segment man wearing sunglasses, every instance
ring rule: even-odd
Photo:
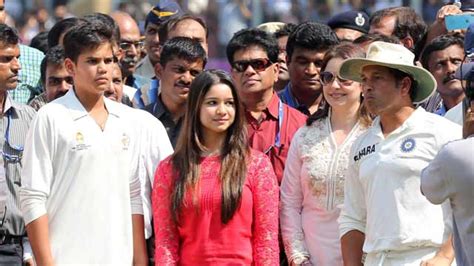
[[[33,99],[29,104],[32,107],[37,111],[46,104],[64,95],[72,88],[73,80],[72,76],[67,71],[64,65],[64,50],[61,46],[57,46],[50,49],[45,56],[41,64],[40,71],[41,69],[41,80],[45,91],[41,94]]]
[[[114,19],[118,26],[120,31],[120,39],[118,43],[119,47],[119,63],[125,87],[124,88],[128,97],[132,99],[135,97],[136,91],[152,81],[151,80],[135,73],[139,62],[141,53],[144,48],[144,43],[141,39],[139,28],[136,22],[129,14],[119,11],[112,14],[111,17]],[[144,104],[140,104],[142,101],[134,101],[138,108],[144,108]]]
[[[19,38],[15,30],[4,24],[0,24],[0,125],[2,137],[0,139],[2,157],[0,161],[0,265],[22,265],[24,261],[28,265],[32,265],[32,254],[30,245],[26,235],[23,217],[19,208],[19,189],[22,184],[22,180],[20,176],[21,168],[21,161],[23,153],[23,149],[29,125],[36,112],[31,107],[21,104],[16,103],[11,99],[9,91],[15,89],[18,83],[20,66],[19,61],[20,52],[19,47]]]
[[[234,34],[227,47],[227,57],[232,67],[232,76],[244,105],[248,124],[249,142],[250,146],[267,154],[270,158],[279,182],[282,178],[286,159],[291,140],[298,128],[304,124],[306,117],[302,114],[280,101],[274,90],[274,84],[278,80],[279,66],[277,62],[278,58],[278,44],[275,37],[261,30],[255,29],[245,29]]]

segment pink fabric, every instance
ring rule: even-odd
[[[221,194],[220,179],[218,175],[220,168],[220,161],[218,157],[205,157],[201,163],[200,190],[197,200],[197,208],[192,204],[193,200],[192,195],[189,191],[184,198],[189,204],[183,208],[183,213],[180,225],[174,224],[170,211],[170,203],[173,181],[172,164],[169,158],[161,162],[155,175],[155,183],[152,196],[153,212],[156,240],[155,265],[278,265],[279,261],[278,232],[278,206],[279,196],[278,185],[269,160],[263,153],[252,151],[246,180],[243,189],[240,208],[236,211],[232,219],[225,225],[221,223]]]

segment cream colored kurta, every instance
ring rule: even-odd
[[[310,126],[303,126],[294,136],[286,163],[283,180],[281,186],[281,227],[286,253],[290,261],[298,258],[309,257],[313,265],[342,265],[342,257],[340,249],[338,225],[337,221],[344,198],[344,177],[348,164],[348,157],[352,144],[358,136],[366,130],[359,123],[355,125],[343,143],[338,148],[333,136],[329,117],[315,122]]]

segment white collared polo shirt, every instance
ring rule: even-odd
[[[74,90],[70,90],[66,95],[41,108],[30,129],[26,142],[23,160],[23,186],[20,192],[21,206],[26,225],[43,215],[47,214],[49,221],[49,235],[51,250],[55,263],[59,265],[64,264],[131,265],[133,258],[132,214],[143,214],[143,209],[140,194],[140,183],[138,177],[138,149],[132,121],[124,113],[126,106],[104,99],[109,114],[103,131],[84,108],[75,95]]]
[[[373,126],[364,134],[357,139],[352,148],[350,155],[349,169],[346,177],[344,206],[339,220],[341,236],[352,230],[359,230],[365,234],[364,252],[371,253],[390,251],[401,251],[419,247],[440,246],[447,238],[451,230],[451,217],[449,203],[438,206],[429,203],[420,191],[420,178],[421,172],[435,156],[441,147],[449,141],[461,138],[461,127],[439,116],[427,112],[419,106],[400,127],[385,137],[382,132],[379,118],[375,119]]]

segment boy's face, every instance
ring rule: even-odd
[[[103,95],[105,90],[107,90],[110,85],[112,77],[112,71],[114,67],[113,55],[112,48],[110,43],[102,43],[96,48],[84,50],[79,56],[75,63],[68,58],[65,61],[66,68],[73,78],[76,92],[83,95],[98,96]]]
[[[160,79],[160,88],[162,97],[164,97],[178,105],[184,104],[186,102],[191,84],[195,77],[203,70],[204,66],[203,61],[199,60],[192,62],[178,58],[174,58],[167,62],[165,66],[161,66],[159,62],[155,67],[157,71],[156,71]]]

